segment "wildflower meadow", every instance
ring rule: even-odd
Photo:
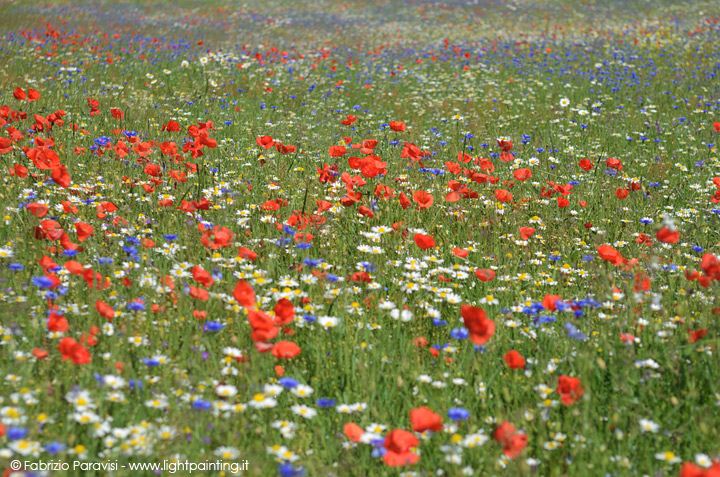
[[[0,1],[0,470],[3,476],[145,475],[416,476],[720,476],[720,301],[720,8],[715,0],[447,0],[97,1]]]

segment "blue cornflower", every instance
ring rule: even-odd
[[[212,405],[210,402],[201,399],[194,401],[192,404],[193,409],[200,410],[207,410],[211,409]]]
[[[385,455],[387,451],[384,446],[384,439],[375,439],[371,441],[371,445],[373,446],[373,450],[370,457],[376,458],[381,457]]]
[[[568,322],[565,326],[566,333],[569,338],[576,340],[583,341],[587,339],[585,335],[576,328],[573,324]]]
[[[321,408],[329,408],[335,405],[336,401],[335,399],[327,398],[319,398],[316,402],[317,406]]]
[[[467,339],[469,335],[469,331],[465,328],[463,327],[459,327],[461,328],[455,328],[451,330],[450,335],[452,339],[460,340]]]
[[[54,455],[55,455],[61,452],[66,449],[67,446],[61,443],[56,441],[53,441],[45,445],[45,449],[49,454]]]
[[[283,377],[278,380],[279,383],[284,387],[289,389],[295,387],[299,384],[298,381],[292,378],[288,377]]]
[[[360,262],[359,265],[367,272],[371,273],[375,271],[376,269],[375,265],[369,262]]]
[[[143,311],[146,309],[145,305],[142,301],[136,300],[129,302],[126,306],[126,308],[130,311]]]
[[[302,477],[305,473],[305,469],[302,467],[295,467],[290,463],[284,463],[278,466],[278,471],[279,475],[283,477]]]
[[[7,429],[6,433],[6,437],[10,440],[16,440],[23,439],[28,433],[27,429],[23,428],[16,427],[12,427]]]
[[[456,421],[465,420],[470,417],[470,413],[467,409],[456,407],[458,408],[452,408],[448,410],[448,416],[451,420]]]
[[[223,327],[222,323],[215,321],[209,321],[205,323],[204,330],[206,332],[215,332],[220,331]]]
[[[52,287],[54,283],[51,279],[46,276],[40,276],[38,277],[33,277],[32,279],[32,283],[36,286],[40,288],[48,288]]]

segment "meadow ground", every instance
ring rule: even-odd
[[[238,475],[413,475],[664,476],[707,477],[720,475],[720,382],[718,317],[720,164],[716,148],[720,138],[720,14],[715,1],[477,1],[217,2],[0,2],[0,203],[0,468],[8,475],[43,475],[40,463],[55,463],[48,475],[171,475],[169,463],[239,463]],[[191,475],[234,475],[203,467]],[[161,469],[132,470],[134,464],[160,465]]]

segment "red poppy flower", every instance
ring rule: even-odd
[[[476,269],[475,272],[476,277],[482,282],[486,282],[494,280],[496,276],[496,272],[491,269]]]
[[[374,213],[372,210],[365,206],[360,206],[358,209],[358,213],[369,218],[373,218],[374,217]]]
[[[293,342],[289,341],[283,341],[276,343],[272,350],[272,354],[277,358],[290,359],[300,354],[301,353],[301,349],[298,345]]]
[[[499,189],[494,192],[495,197],[498,201],[508,203],[506,202],[511,202],[513,197],[512,193],[504,189]]]
[[[256,141],[257,145],[264,148],[264,149],[268,149],[274,146],[275,142],[271,136],[262,136],[257,138]]]
[[[611,169],[622,170],[622,166],[621,161],[615,158],[608,158],[606,161],[606,165]]]
[[[694,331],[689,331],[690,335],[691,336],[687,339],[690,343],[694,343],[706,336],[708,334],[708,330],[706,329],[699,329]]]
[[[557,308],[556,302],[560,300],[561,302],[562,298],[558,295],[546,294],[544,298],[543,299],[542,304],[544,308],[551,311],[555,311]]]
[[[406,131],[406,126],[404,122],[398,121],[390,121],[389,126],[391,130],[398,132],[402,132]]]
[[[670,229],[666,227],[662,227],[656,234],[657,240],[664,243],[673,244],[678,242],[680,236],[679,231]]]
[[[472,158],[469,154],[462,152],[458,152],[457,157],[457,161],[464,163],[469,163],[472,159]]]
[[[161,129],[162,131],[175,132],[179,132],[181,129],[179,123],[173,120],[171,120],[167,122],[169,123],[164,124]]]
[[[274,309],[275,315],[274,324],[281,326],[291,323],[295,317],[295,313],[293,305],[291,301],[285,298],[281,298],[277,303]]]
[[[436,244],[432,236],[418,233],[414,237],[414,241],[419,248],[424,250],[432,248],[436,246]]]
[[[410,411],[410,418],[413,431],[421,433],[427,431],[437,432],[443,430],[442,416],[425,407],[418,407]]]
[[[434,199],[433,195],[427,192],[423,191],[416,191],[413,195],[413,199],[418,205],[418,209],[426,209],[430,207],[434,203]]]
[[[316,167],[317,172],[320,174],[319,179],[319,183],[334,183],[338,177],[332,173],[334,172],[327,163],[324,163],[322,169]]]
[[[493,433],[493,438],[498,442],[503,445],[503,453],[508,457],[512,459],[517,457],[527,445],[527,436],[523,433],[518,433],[513,425],[506,421],[503,421]]]
[[[652,246],[654,243],[652,239],[649,235],[643,233],[639,233],[637,238],[634,240],[639,244],[648,246]]]
[[[413,344],[417,347],[422,349],[423,348],[429,345],[429,341],[423,336],[419,336],[421,337],[418,337],[413,340]]]
[[[33,216],[40,218],[47,215],[49,208],[45,205],[34,202],[26,205],[27,208]]]
[[[357,119],[357,118],[351,115],[349,115],[348,114],[347,119],[341,121],[341,124],[346,125],[352,125]]]
[[[74,339],[67,336],[60,341],[58,348],[63,357],[63,361],[70,359],[72,360],[74,364],[85,364],[91,362],[91,356],[89,351],[81,344]]]
[[[69,330],[69,324],[67,320],[63,315],[53,312],[48,315],[47,326],[48,331],[53,332],[61,332],[63,333]]]
[[[514,171],[513,174],[516,179],[520,181],[524,181],[531,178],[532,177],[532,173],[530,169],[525,168],[521,168]]]
[[[484,345],[493,336],[495,329],[495,323],[491,320],[487,319],[485,311],[481,308],[468,305],[461,305],[461,314],[465,327],[470,333],[470,338],[476,345]]]
[[[693,463],[686,462],[682,465],[680,473],[680,477],[720,477],[720,462],[714,461],[713,462],[712,466],[708,468],[702,468]],[[720,123],[715,123],[719,125]]]
[[[100,315],[110,321],[115,317],[115,313],[110,305],[100,300],[97,300],[95,305],[96,309]]]
[[[233,296],[239,305],[249,309],[254,307],[256,302],[255,292],[252,286],[244,280],[240,280],[236,285],[233,291]]]
[[[36,229],[36,238],[45,238],[54,241],[59,240],[63,233],[63,230],[58,222],[50,219],[42,220],[39,225]]]
[[[84,269],[83,265],[77,261],[69,260],[64,265],[64,266],[70,273],[74,275],[83,273]]]
[[[162,174],[162,168],[156,164],[149,164],[145,166],[145,174],[146,174],[153,177],[160,177]]]
[[[580,168],[584,170],[584,171],[588,171],[592,169],[594,165],[589,159],[585,158],[585,159],[580,160],[578,164]]]
[[[253,261],[257,258],[257,253],[249,249],[244,247],[240,247],[238,255],[239,257]]]
[[[446,195],[445,200],[447,202],[455,202],[460,200],[461,196],[458,192],[452,191]]]
[[[454,249],[453,247],[453,253],[457,256],[461,258],[465,258],[469,255],[469,251],[455,247]]]
[[[233,232],[225,227],[215,226],[214,228],[206,231],[201,238],[201,241],[204,246],[214,250],[216,250],[222,247],[228,247],[232,244],[232,240],[234,236]]]
[[[707,277],[712,280],[720,280],[720,261],[715,255],[708,253],[703,255],[701,262],[701,268]]]
[[[519,231],[523,240],[528,240],[536,231],[536,229],[531,227],[523,227],[519,228]]]
[[[619,188],[615,190],[615,194],[617,198],[621,200],[627,198],[629,194],[629,190],[624,188]]]
[[[70,176],[64,164],[60,164],[53,168],[52,167],[51,177],[56,184],[63,188],[69,187],[71,180]]]
[[[191,272],[194,279],[205,287],[208,288],[212,286],[214,282],[214,280],[210,273],[205,270],[199,265],[191,268]]]
[[[50,170],[60,165],[60,159],[55,151],[46,147],[39,147],[27,150],[26,154],[37,168],[44,170]]]
[[[620,253],[610,245],[600,245],[597,249],[599,255],[602,259],[610,262],[615,265],[621,265],[624,263],[624,259]]]
[[[511,350],[503,356],[504,360],[508,366],[512,369],[517,369],[524,368],[526,363],[525,359],[524,359],[520,353],[515,350]]]
[[[182,183],[188,182],[187,181],[187,177],[185,171],[172,170],[168,170],[168,174],[171,178],[177,182]]]
[[[191,286],[189,288],[191,297],[197,299],[201,301],[206,301],[209,299],[209,295],[208,291],[202,288]]]
[[[257,310],[250,310],[248,313],[248,321],[252,329],[251,338],[254,342],[266,342],[271,340],[278,334],[279,330],[274,324],[272,318],[264,312]]]
[[[79,222],[74,224],[79,242],[83,242],[91,236],[94,236],[94,229],[91,225],[81,222]]]
[[[416,463],[420,460],[418,455],[410,451],[411,448],[419,445],[419,441],[414,434],[408,431],[399,429],[395,429],[386,436],[383,446],[387,450],[383,458],[386,465],[394,467],[396,466],[411,465]]]
[[[498,147],[500,147],[503,152],[507,152],[511,150],[513,146],[513,142],[502,139],[501,140],[497,140]]]
[[[331,146],[328,151],[330,156],[333,157],[340,157],[346,154],[347,153],[347,149],[343,146]]]
[[[503,421],[493,432],[493,439],[500,443],[504,443],[510,439],[516,432],[516,428],[512,424],[507,421]]]
[[[14,90],[13,95],[17,100],[25,100],[26,98],[26,94],[23,90],[23,89],[19,87]]]
[[[20,164],[14,164],[12,169],[11,167],[10,171],[11,175],[14,175],[20,178],[26,178],[29,172],[28,169],[24,166]]]
[[[580,379],[575,377],[564,376],[560,375],[558,379],[558,386],[556,392],[561,395],[561,403],[568,406],[578,401],[584,392],[584,388],[581,385]]]
[[[361,427],[354,423],[348,421],[343,427],[343,431],[345,435],[350,441],[355,442],[359,442],[361,438],[365,432]]]

